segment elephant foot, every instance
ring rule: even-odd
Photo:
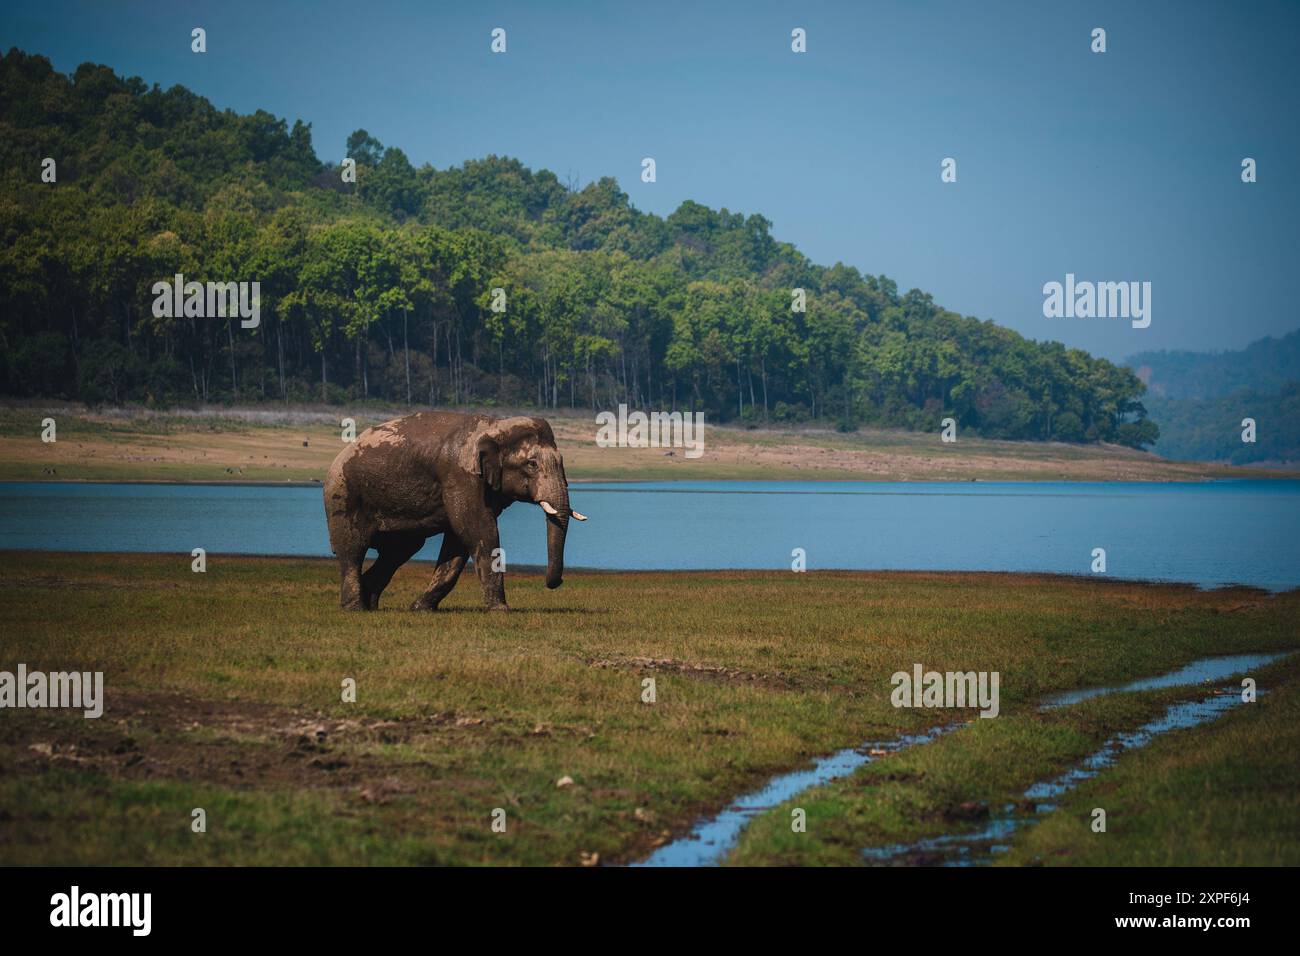
[[[349,601],[341,602],[341,608],[346,611],[363,611],[367,609],[359,598]]]
[[[510,610],[508,606],[504,603],[492,604],[486,605],[486,610],[490,612],[500,612],[504,613]]]

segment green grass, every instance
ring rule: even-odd
[[[1140,712],[1098,706],[1094,724],[1067,722],[1030,747],[1033,704],[1045,691],[1151,675],[1208,654],[1297,647],[1297,593],[1278,595],[1034,575],[744,572],[589,574],[571,570],[562,589],[548,593],[537,575],[509,575],[510,615],[481,612],[477,582],[468,574],[437,615],[416,615],[403,610],[428,577],[427,564],[402,569],[376,615],[340,612],[332,561],[209,556],[207,574],[192,574],[189,555],[115,555],[0,552],[0,668],[103,670],[108,696],[104,718],[89,721],[63,711],[6,710],[0,726],[0,863],[579,863],[635,860],[737,794],[832,750],[947,720],[951,712],[896,710],[889,704],[889,674],[921,661],[927,668],[1001,671],[1003,718],[976,722],[980,747],[949,772],[945,799],[974,799],[1008,783],[992,775],[990,753],[1004,754],[1020,778],[1032,778],[1112,726],[1139,722]],[[748,862],[785,862],[786,854],[745,844]],[[189,832],[192,808],[208,810],[208,833]],[[357,703],[340,701],[340,683],[357,681]],[[640,700],[646,677],[656,678],[656,703]],[[506,810],[507,833],[490,829],[496,808]]]
[[[1300,825],[1300,770],[1294,761],[1296,702],[1300,697],[1300,661],[1290,658],[1261,669],[1253,675],[1268,692],[1260,700],[1198,728],[1174,731],[1118,758],[1117,764],[1071,793],[1061,806],[1017,834],[1012,855],[993,857],[998,864],[1175,865],[1300,863],[1300,846],[1294,838]],[[1107,739],[1162,715],[1170,702],[1207,696],[1204,686],[1110,696],[1043,713],[1022,712],[994,720],[976,720],[925,746],[872,762],[848,777],[804,793],[754,820],[727,861],[739,865],[866,865],[863,848],[910,845],[921,839],[977,831],[985,821],[971,818],[972,803],[995,810],[1020,800],[1030,784],[1052,779],[1097,751]],[[1092,832],[1092,810],[1099,806],[1107,811],[1107,832]],[[806,831],[794,833],[791,813],[797,807],[806,812]]]
[[[1009,865],[1044,862],[1065,865],[1193,866],[1300,865],[1300,676],[1300,665],[1292,661],[1269,669],[1259,685],[1268,691],[1256,703],[1236,708],[1203,731],[1170,734],[1122,760],[1112,771],[1081,786],[1061,808],[1022,840],[1004,862]],[[1107,811],[1107,833],[1094,835],[1087,825],[1092,808],[1100,806]]]

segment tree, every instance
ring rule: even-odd
[[[347,156],[355,161],[358,166],[378,167],[385,150],[381,142],[363,129],[359,129],[350,134],[346,142]]]

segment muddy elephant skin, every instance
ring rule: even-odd
[[[426,591],[411,606],[413,610],[433,610],[451,592],[467,560],[472,557],[487,609],[507,610],[503,572],[494,569],[494,550],[500,547],[497,517],[514,501],[538,503],[546,513],[548,555],[547,588],[561,585],[565,542],[570,519],[587,520],[570,509],[567,480],[551,427],[544,419],[525,417],[504,418],[445,412],[419,412],[367,429],[334,460],[324,485],[324,501],[331,547],[340,564],[342,608],[373,611],[397,569],[419,551],[429,536],[444,534],[433,577]],[[362,567],[369,547],[379,555],[363,574]]]

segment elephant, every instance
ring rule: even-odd
[[[432,611],[452,591],[467,560],[472,557],[487,610],[507,610],[503,571],[496,570],[495,551],[500,545],[497,518],[512,502],[525,501],[539,505],[546,515],[548,557],[546,587],[553,590],[562,584],[564,549],[570,518],[585,522],[586,517],[570,508],[567,476],[549,422],[539,417],[496,417],[429,410],[408,415],[365,430],[335,458],[322,489],[331,547],[338,560],[341,577],[340,605],[346,610],[377,610],[380,597],[398,568],[418,552],[428,537],[442,533],[443,539],[431,582],[410,609]],[[362,567],[369,547],[379,554],[363,574]]]

